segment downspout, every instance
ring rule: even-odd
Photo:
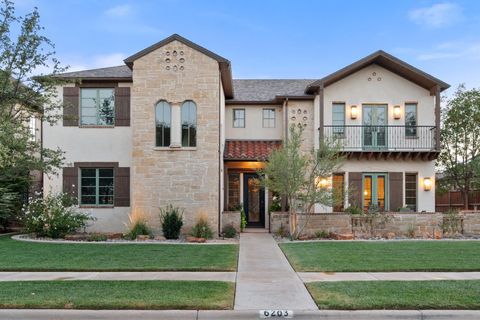
[[[218,151],[219,159],[219,166],[218,187],[219,187],[218,192],[218,236],[220,236],[221,232],[221,209],[222,211],[221,204],[221,176],[223,173],[221,172],[222,164],[223,158],[222,160],[221,154],[222,156],[221,149],[222,136],[221,134],[222,130],[221,125],[221,111],[222,113],[221,107],[222,109],[221,100],[221,71],[219,66],[219,74],[218,89],[219,97],[218,95],[219,117],[218,121],[219,129],[219,147]]]
[[[284,137],[285,142],[288,138],[288,130],[289,132],[288,123],[288,110],[287,112],[288,104],[288,98],[285,98],[285,100],[283,104],[284,114],[285,129],[284,132],[285,132]]]

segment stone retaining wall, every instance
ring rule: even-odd
[[[369,238],[373,237],[392,238],[398,237],[415,238],[439,238],[458,235],[462,234],[468,236],[480,236],[480,212],[463,212],[457,217],[458,222],[455,222],[454,231],[449,231],[443,234],[443,224],[448,222],[449,216],[439,213],[403,213],[393,212],[382,214],[375,217],[360,216],[354,216],[343,213],[323,213],[311,215],[308,219],[308,222],[302,232],[302,236],[314,236],[316,232],[323,231],[328,233],[345,234],[350,234],[357,238]],[[281,226],[284,226],[285,230],[289,231],[289,224],[288,213],[284,212],[273,212],[270,217],[272,233],[277,233]],[[303,225],[306,219],[306,215],[298,214],[299,227]]]
[[[232,225],[238,233],[240,230],[241,215],[240,211],[224,211],[222,214],[222,231],[224,227],[228,225]]]

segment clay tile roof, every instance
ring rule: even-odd
[[[273,150],[279,148],[282,144],[282,140],[227,140],[225,145],[224,160],[250,160],[265,161]]]

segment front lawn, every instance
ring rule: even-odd
[[[79,309],[194,309],[233,309],[234,283],[211,281],[23,281],[19,282],[0,282],[0,308]]]
[[[235,271],[237,265],[238,245],[199,245],[177,244],[76,244],[35,243],[12,240],[9,236],[0,237],[0,271]]]
[[[345,310],[368,309],[406,309],[410,310],[429,309],[480,309],[480,281],[474,280],[467,281],[355,281],[333,282],[316,282],[307,284],[308,289],[320,309],[338,309]]]
[[[396,241],[376,242],[360,241],[344,242],[329,241],[327,242],[290,243],[279,244],[281,248],[296,271],[311,272],[358,272],[405,271],[480,271],[480,242],[476,241]]]

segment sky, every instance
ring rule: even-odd
[[[176,32],[180,35],[230,60],[232,64],[234,78],[295,78],[316,79],[321,78],[375,51],[381,49],[452,85],[451,93],[460,83],[465,83],[467,88],[480,87],[480,1],[386,0],[373,1],[321,0],[225,0],[221,1],[203,0],[14,0],[17,14],[25,14],[38,7],[46,34],[56,45],[57,57],[73,71],[78,70],[120,65],[125,58]]]

